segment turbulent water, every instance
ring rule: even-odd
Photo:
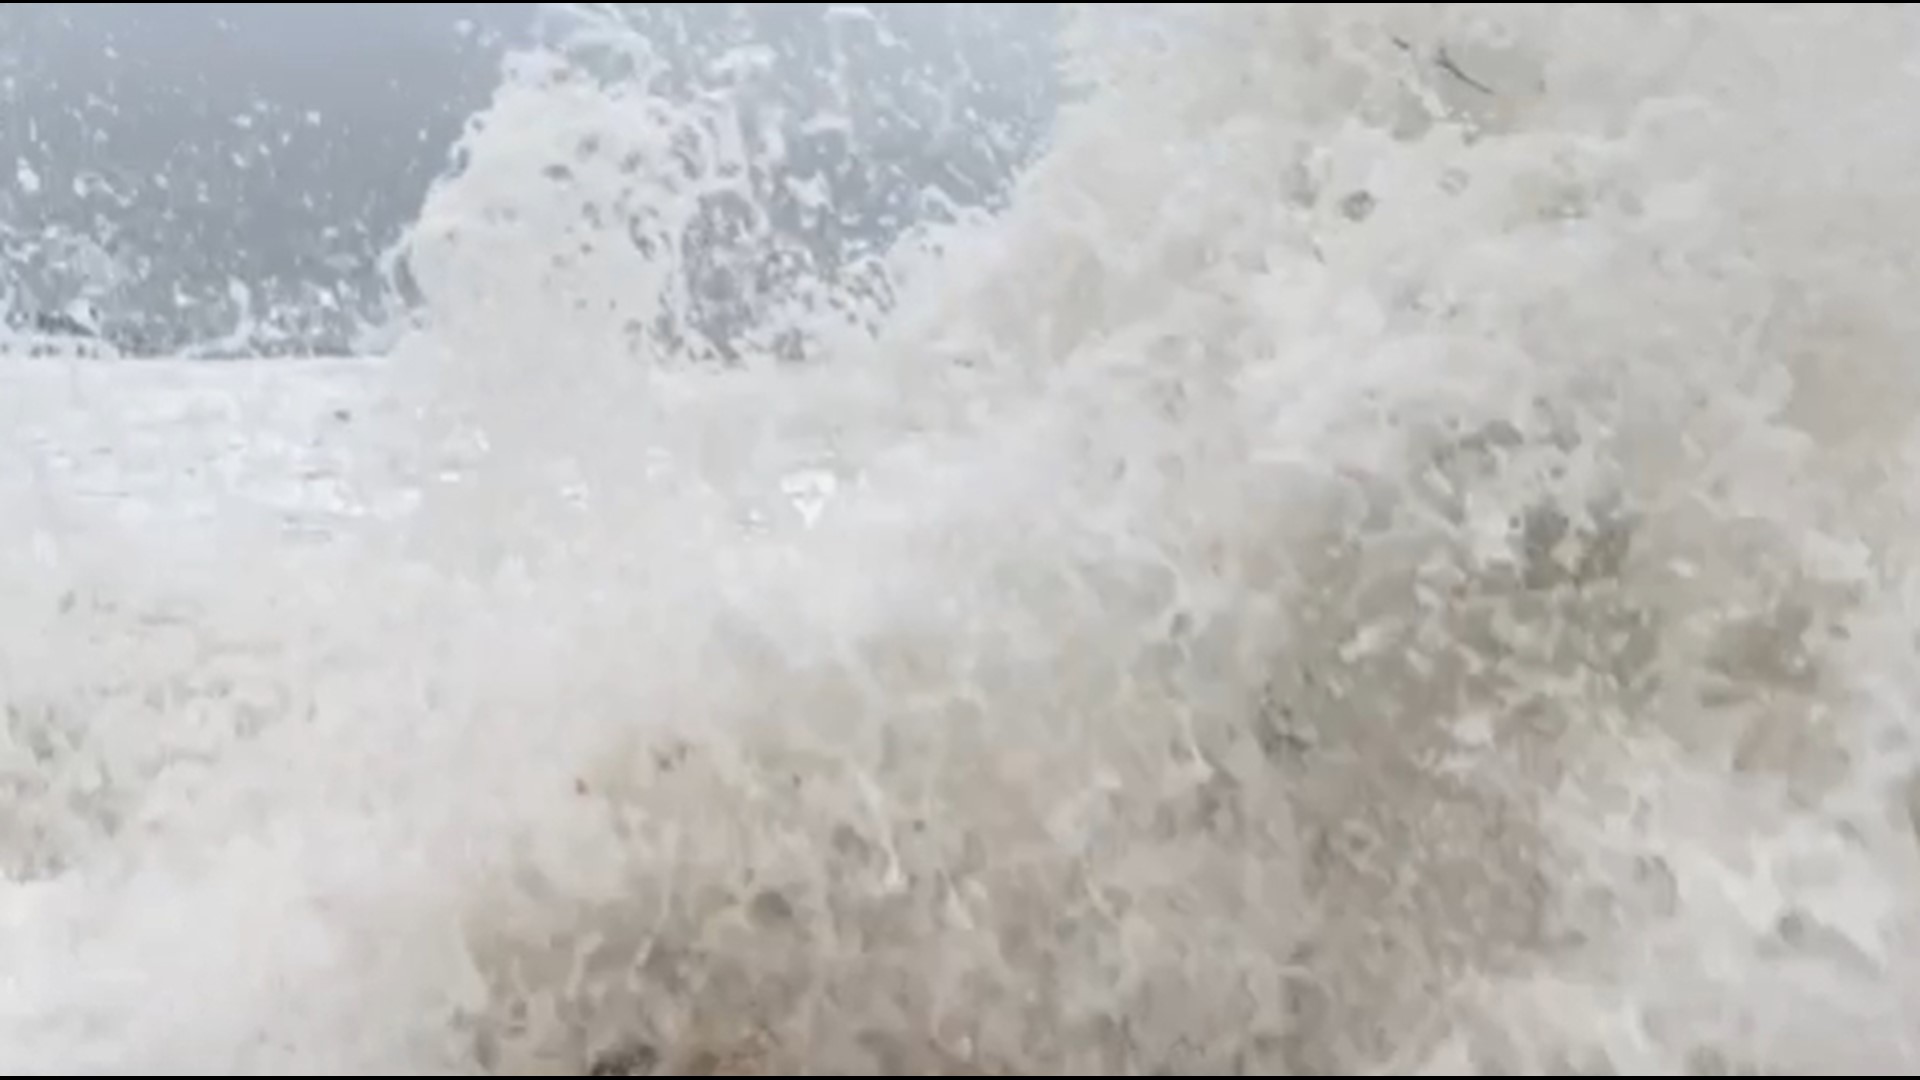
[[[1920,20],[1907,5],[1445,5],[1090,5],[1067,34],[1075,97],[1001,213],[918,228],[881,260],[789,261],[752,163],[767,154],[724,97],[657,94],[642,50],[605,24],[516,66],[402,251],[419,327],[380,363],[255,368],[10,364],[5,375],[4,565],[0,1069],[30,1073],[1877,1073],[1920,1068],[1919,522]],[[749,208],[722,281],[743,307],[703,314],[688,229],[716,190]]]

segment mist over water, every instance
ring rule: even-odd
[[[820,213],[798,138],[875,122],[848,108],[793,116],[755,89],[765,54],[729,43],[696,79],[617,9],[578,9],[548,46],[518,54],[392,259],[414,305],[404,341],[377,362],[284,366],[9,364],[0,473],[0,683],[8,711],[0,765],[0,1066],[12,1072],[587,1074],[1900,1073],[1920,1063],[1920,770],[1915,759],[1915,463],[1920,23],[1904,5],[1085,5],[1062,31],[1070,99],[1003,197],[920,206],[880,244]]]

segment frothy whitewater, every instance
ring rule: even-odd
[[[250,366],[17,362],[0,374],[0,699],[0,1068],[9,1073],[807,1074],[1902,1073],[1920,1067],[1920,576],[1920,193],[1920,20],[1909,5],[1299,5],[1090,5],[1068,32],[1075,95],[1001,213],[915,229],[882,258],[755,280],[721,364],[685,273],[698,201],[724,189],[754,207],[760,146],[724,96],[672,97],[616,26],[519,58],[399,254],[419,304],[418,330],[379,362]],[[777,231],[748,212],[741,258],[769,255]]]

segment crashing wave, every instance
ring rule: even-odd
[[[597,20],[574,43],[632,59],[615,77],[552,50],[523,57],[402,253],[422,307],[355,470],[397,469],[423,498],[401,523],[285,566],[271,547],[167,553],[168,589],[115,563],[109,539],[65,558],[147,611],[191,595],[182,632],[282,697],[247,711],[159,696],[151,714],[198,717],[203,767],[114,770],[115,826],[70,843],[63,874],[10,899],[8,1066],[598,1074],[1888,1072],[1914,1065],[1916,886],[1912,664],[1913,232],[1916,17],[1901,5],[1446,5],[1091,5],[1067,31],[1075,99],[999,213],[916,229],[860,270],[887,284],[879,306],[861,274],[784,278],[731,326],[728,364],[686,288],[707,193],[760,199],[734,98],[665,93],[639,37]],[[167,634],[87,615],[156,680],[184,664]],[[64,761],[108,760],[122,724],[74,735]],[[734,253],[772,261],[789,238],[750,228]],[[79,673],[45,669],[31,689],[55,696]],[[776,363],[783,340],[804,340],[809,364]]]

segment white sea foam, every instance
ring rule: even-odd
[[[426,207],[406,252],[422,326],[386,365],[361,369],[8,369],[8,459],[0,665],[9,712],[0,944],[0,1063],[9,1071],[1096,1073],[1900,1072],[1920,1064],[1914,527],[1920,25],[1899,5],[1094,5],[1071,30],[1073,74],[1086,86],[1002,215],[918,231],[887,262],[788,282],[729,315],[738,363],[693,332],[680,252],[696,202],[772,151],[727,134],[739,107],[645,95],[640,78],[580,79],[582,47],[526,60]],[[786,243],[768,227],[729,251],[749,267]],[[704,168],[668,160],[698,131]],[[90,503],[89,482],[150,493]],[[631,41],[595,23],[594,56]]]

